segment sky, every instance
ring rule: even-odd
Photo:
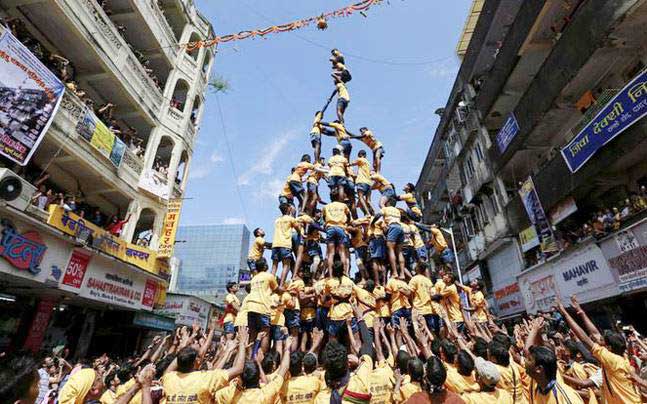
[[[292,32],[273,34],[265,38],[226,43],[219,46],[212,72],[228,81],[230,88],[227,93],[208,93],[197,142],[194,149],[181,221],[184,225],[245,223],[250,230],[259,226],[265,229],[270,241],[274,221],[279,215],[277,198],[291,168],[298,163],[302,154],[313,152],[308,138],[314,112],[320,109],[334,88],[330,75],[329,50],[336,46],[346,55],[346,65],[353,77],[348,86],[351,101],[345,115],[346,126],[355,134],[361,126],[368,126],[385,146],[382,174],[400,189],[407,182],[416,183],[438,122],[434,110],[445,105],[460,64],[455,49],[472,1],[390,0],[368,10],[365,17],[357,13],[349,17],[329,20],[328,30],[321,31],[312,26]],[[227,0],[196,0],[198,8],[211,22],[217,35],[281,24],[331,11],[351,4],[354,0]],[[328,158],[335,143],[334,138],[325,137],[321,155]],[[326,112],[325,121],[335,120],[334,101]],[[328,200],[328,192],[323,181],[319,190],[324,200]],[[353,142],[353,158],[364,144]],[[374,207],[378,196],[374,194]]]

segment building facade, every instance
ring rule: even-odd
[[[93,352],[96,345],[123,355],[133,348],[143,329],[132,322],[134,314],[162,305],[169,279],[169,255],[158,251],[168,227],[164,225],[168,202],[182,200],[214,57],[212,49],[201,48],[188,51],[182,44],[213,36],[213,28],[190,0],[103,2],[92,0],[18,1],[0,3],[1,32],[4,52],[14,52],[23,59],[2,58],[34,76],[50,77],[64,89],[43,137],[29,144],[33,151],[27,162],[1,156],[2,178],[21,183],[17,196],[14,184],[0,192],[0,217],[6,244],[19,237],[30,240],[39,255],[37,264],[27,266],[4,253],[0,263],[2,305],[2,349],[27,347],[34,350],[65,343],[79,357]],[[43,119],[34,114],[43,112],[21,105],[19,109],[3,109],[0,126],[5,134],[16,133]],[[21,97],[26,99],[25,80],[15,88],[2,89],[3,108]],[[1,68],[0,77],[12,79],[13,71],[8,63]],[[14,39],[22,45],[10,45]]]
[[[210,225],[180,226],[177,235],[177,243],[175,249],[175,255],[179,260],[179,265],[177,271],[174,292],[189,294],[199,296],[213,302],[221,302],[226,293],[226,284],[231,281],[236,282],[248,274],[246,259],[249,246],[250,233],[246,226],[242,225]]]
[[[645,122],[645,51],[647,39],[634,28],[647,23],[647,6],[641,1],[577,1],[559,4],[551,1],[525,2],[488,0],[484,3],[418,182],[419,197],[424,207],[425,220],[451,226],[458,237],[457,248],[462,270],[479,273],[488,287],[492,305],[502,317],[550,309],[557,295],[565,299],[576,292],[584,303],[610,299],[631,308],[645,303],[641,260],[621,265],[612,258],[624,254],[641,254],[642,242],[638,233],[626,234],[627,229],[640,225],[646,216],[647,196],[643,186],[647,180]],[[594,305],[601,320],[624,319],[632,312],[609,309],[615,305]],[[609,243],[620,245],[627,251],[616,248],[605,247]]]

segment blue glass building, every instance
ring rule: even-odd
[[[236,281],[247,272],[246,258],[248,253],[250,233],[246,226],[242,224],[234,225],[202,225],[180,226],[177,233],[174,254],[180,260],[176,286],[177,292],[200,296],[209,300],[222,300],[226,292],[225,285],[230,281]]]

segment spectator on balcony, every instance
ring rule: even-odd
[[[49,61],[48,65],[51,66],[59,78],[65,83],[70,82],[73,78],[73,68],[69,60],[60,55],[56,54],[50,54],[48,60]]]
[[[604,213],[603,217],[604,217],[603,221],[605,230],[607,233],[612,231],[613,230],[614,222],[614,215],[611,210],[607,208]]]
[[[74,196],[66,197],[63,196],[63,194],[59,194],[60,197],[59,202],[59,206],[60,206],[67,212],[71,212],[69,211],[76,213],[77,211],[77,207],[76,203],[75,198]]]
[[[605,234],[604,223],[604,219],[603,214],[602,216],[600,211],[600,215],[596,216],[593,217],[592,224],[593,232],[593,236],[597,238],[603,237]]]
[[[130,214],[123,220],[119,220],[118,216],[117,215],[113,215],[111,220],[110,222],[106,227],[106,231],[115,236],[118,237],[120,236],[124,226],[130,219],[131,215]]]
[[[613,213],[613,223],[612,227],[613,231],[615,231],[619,230],[622,218],[619,210],[617,207],[613,207],[612,211]]]
[[[97,112],[97,116],[104,122],[111,122],[113,119],[113,114],[115,106],[115,105],[109,102],[104,104],[99,108]]]
[[[30,202],[39,209],[44,211],[47,210],[49,200],[52,194],[52,189],[48,190],[45,185],[41,185],[32,197]]]
[[[101,209],[95,209],[93,214],[90,219],[89,219],[91,223],[95,224],[96,226],[103,227],[105,222],[104,216],[103,215],[100,210]]]

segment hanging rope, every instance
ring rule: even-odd
[[[336,10],[308,18],[281,25],[274,25],[267,28],[243,31],[236,34],[232,34],[220,36],[210,39],[186,43],[185,48],[189,51],[200,48],[216,46],[217,44],[241,40],[258,37],[263,37],[269,34],[285,32],[291,31],[303,28],[315,23],[319,29],[323,30],[327,28],[327,20],[329,19],[349,16],[356,12],[362,13],[374,5],[380,4],[384,0],[364,0],[352,5]]]

